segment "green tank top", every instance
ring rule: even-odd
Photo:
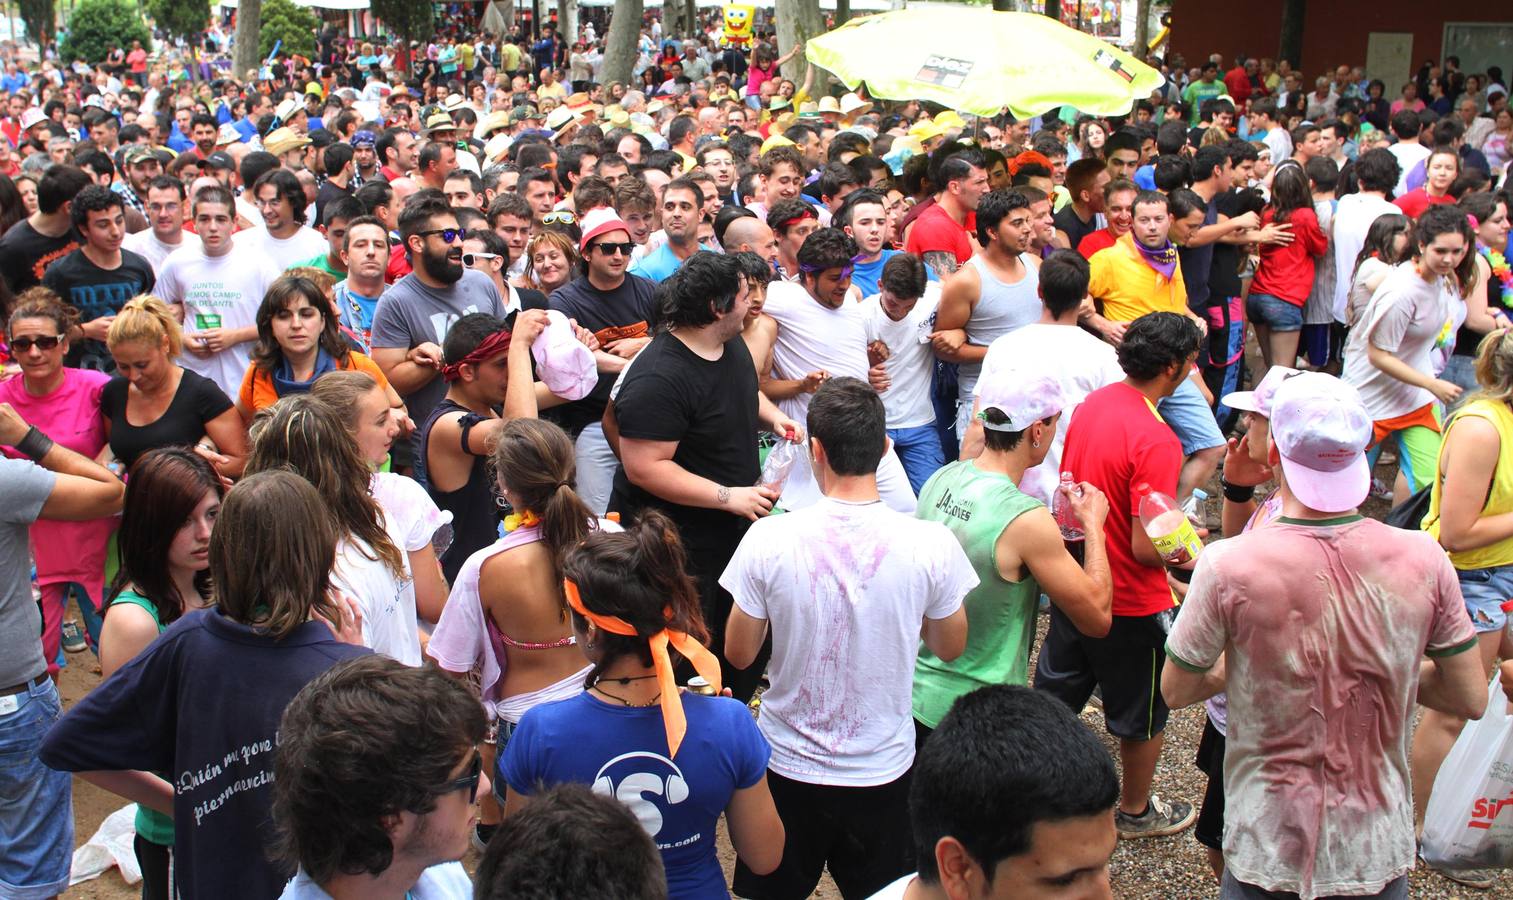
[[[1006,527],[1023,513],[1044,506],[1040,501],[1020,492],[1009,477],[979,470],[971,460],[950,463],[938,471],[923,487],[918,500],[916,517],[946,525],[957,538],[978,576],[979,584],[963,600],[968,622],[967,646],[962,655],[947,664],[922,645],[918,655],[913,685],[913,715],[923,724],[933,729],[958,697],[986,684],[1027,684],[1027,669],[1040,590],[1034,578],[1028,575],[1020,582],[1008,582],[997,573],[995,543]]]
[[[139,805],[135,819],[136,833],[146,841],[159,846],[172,846],[174,842],[174,826],[171,817]],[[158,609],[153,601],[129,589],[124,589],[112,600],[112,604],[129,604],[136,605],[147,611],[158,624],[159,635],[166,629],[160,618]]]

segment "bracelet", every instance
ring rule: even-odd
[[[1255,487],[1235,485],[1221,478],[1221,487],[1224,499],[1229,502],[1242,503],[1248,502],[1254,499]]]
[[[54,446],[54,441],[35,426],[31,426],[22,440],[15,444],[15,449],[36,462],[40,462]]]

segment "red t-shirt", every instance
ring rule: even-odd
[[[925,209],[912,224],[906,246],[906,252],[917,254],[934,251],[949,251],[955,255],[959,264],[965,264],[973,254],[973,248],[965,227],[954,220],[939,204]],[[973,217],[968,215],[968,227]]]
[[[1313,288],[1317,260],[1328,251],[1328,236],[1321,230],[1317,215],[1311,207],[1293,210],[1286,220],[1292,225],[1293,242],[1286,245],[1262,245],[1260,252],[1260,261],[1251,286],[1251,294],[1267,294],[1299,307],[1305,304]],[[1262,217],[1263,224],[1272,224],[1275,214],[1269,208]]]
[[[1456,202],[1454,197],[1449,195],[1435,196],[1428,195],[1425,188],[1420,187],[1397,198],[1393,201],[1410,219],[1416,219],[1432,205],[1448,204]]]
[[[1151,568],[1136,561],[1131,550],[1131,532],[1138,527],[1140,495],[1134,487],[1143,484],[1174,497],[1183,460],[1180,441],[1143,395],[1126,383],[1118,382],[1091,392],[1078,407],[1068,428],[1061,467],[1079,481],[1089,481],[1107,495],[1110,510],[1105,527],[1106,548],[1113,582],[1113,614],[1117,616],[1144,616],[1159,613],[1175,605],[1163,568]]]
[[[401,243],[393,246],[390,253],[389,261],[386,267],[385,280],[386,284],[392,284],[412,271],[412,266],[407,256],[405,245]]]
[[[1077,252],[1086,259],[1091,259],[1094,254],[1104,249],[1111,247],[1117,242],[1117,238],[1110,229],[1104,228],[1086,235],[1076,247]]]

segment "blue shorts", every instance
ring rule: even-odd
[[[40,900],[58,895],[68,887],[74,839],[71,774],[48,769],[39,759],[40,747],[46,733],[61,715],[60,697],[51,680],[45,677],[21,694],[0,698],[5,710],[14,702],[19,708],[0,715],[0,896],[12,900]]]
[[[1185,379],[1173,394],[1159,401],[1157,407],[1160,414],[1180,440],[1184,456],[1189,456],[1196,452],[1225,444],[1225,439],[1218,426],[1214,413],[1208,405],[1202,393],[1190,379]]]
[[[1254,324],[1264,325],[1275,331],[1285,332],[1301,330],[1303,325],[1303,308],[1271,295],[1252,293],[1247,297],[1246,310],[1248,319]]]
[[[1501,608],[1501,604],[1513,598],[1513,564],[1487,568],[1458,570],[1457,573],[1467,611],[1477,634],[1499,631],[1507,624],[1507,614]]]

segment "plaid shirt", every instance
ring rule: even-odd
[[[139,198],[129,184],[124,182],[117,182],[111,185],[111,189],[123,198],[124,203],[145,216],[147,212],[144,202]]]

